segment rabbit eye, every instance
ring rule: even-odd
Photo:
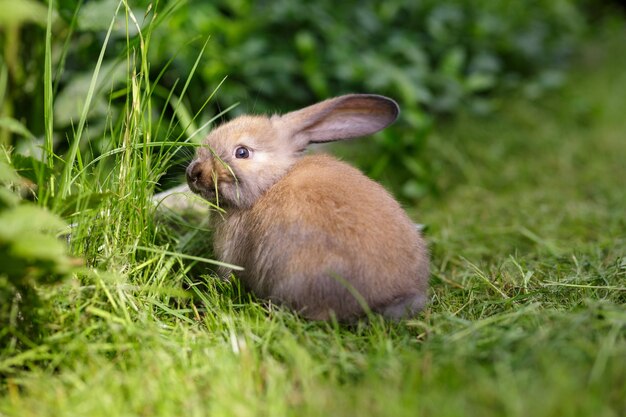
[[[250,156],[250,152],[249,151],[246,147],[240,146],[235,149],[235,157],[238,159],[246,159]]]

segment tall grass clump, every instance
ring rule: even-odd
[[[161,9],[158,1],[139,11],[124,0],[118,3],[110,16],[97,59],[83,91],[86,93],[78,98],[80,110],[71,130],[62,140],[55,130],[59,96],[54,94],[63,80],[65,59],[76,25],[71,24],[64,31],[68,39],[59,51],[54,49],[52,31],[58,19],[53,1],[49,3],[45,36],[44,104],[45,131],[40,142],[31,134],[34,145],[40,148],[34,155],[23,155],[10,148],[3,148],[8,160],[29,184],[32,192],[26,197],[35,200],[46,220],[26,221],[24,227],[36,231],[42,228],[54,232],[46,241],[43,235],[35,235],[50,245],[49,256],[71,254],[83,261],[70,261],[75,266],[84,265],[78,270],[60,266],[56,272],[53,267],[63,265],[64,258],[59,258],[43,274],[49,274],[47,282],[59,282],[64,277],[72,285],[57,287],[56,297],[54,291],[47,293],[54,303],[65,307],[59,319],[64,323],[73,319],[81,322],[86,315],[128,324],[136,320],[133,316],[141,312],[170,311],[172,300],[184,300],[189,298],[182,288],[184,274],[194,263],[210,261],[203,258],[189,256],[184,263],[181,252],[197,233],[198,227],[181,240],[172,233],[172,224],[184,221],[181,217],[156,216],[157,204],[152,199],[159,182],[174,159],[190,155],[195,145],[193,141],[213,120],[197,125],[197,114],[186,108],[185,94],[204,50],[199,51],[196,66],[188,74],[181,91],[165,90],[158,83],[166,67],[154,74],[149,62],[150,39],[177,6],[175,3]],[[9,284],[16,287],[5,296],[3,291],[3,322],[10,317],[20,317],[37,307],[34,296],[39,284],[27,280],[25,286],[10,284],[15,278],[6,271],[0,270],[3,277],[9,277]],[[94,110],[102,96],[109,96],[104,126],[91,131]],[[48,348],[38,354],[30,354],[27,359],[5,363],[0,370],[8,373],[33,360],[47,359]],[[35,347],[35,343],[10,344],[1,352],[9,357],[25,346]],[[15,174],[3,165],[3,181],[14,181]],[[111,68],[123,68],[124,78],[111,77]],[[3,255],[3,267],[16,263]],[[38,260],[30,255],[29,272]],[[120,33],[124,35],[123,47],[120,47]],[[79,3],[72,16],[79,16]],[[209,93],[203,108],[213,97]],[[13,209],[28,212],[21,205]],[[55,234],[63,240],[51,241]]]

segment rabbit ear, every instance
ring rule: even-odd
[[[395,101],[384,96],[363,94],[351,94],[330,99],[302,109],[286,114],[280,118],[281,128],[290,132],[293,139],[299,147],[303,148],[312,143],[319,143],[353,138],[372,134],[388,126],[398,118],[399,108]]]

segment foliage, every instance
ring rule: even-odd
[[[374,144],[350,146],[343,155],[360,154],[359,164],[376,178],[389,177],[390,184],[401,185],[404,197],[418,198],[433,181],[429,174],[429,157],[422,152],[433,122],[432,114],[452,114],[464,107],[479,113],[490,112],[496,104],[490,94],[495,90],[520,88],[533,98],[539,96],[544,89],[560,84],[563,78],[563,69],[584,24],[574,2],[566,0],[519,2],[468,1],[464,0],[388,1],[367,0],[357,4],[325,0],[313,2],[287,0],[261,2],[245,1],[189,1],[167,22],[169,30],[156,37],[152,62],[164,56],[175,58],[165,79],[190,66],[195,56],[194,48],[184,47],[194,36],[211,37],[195,84],[206,90],[224,77],[228,76],[217,97],[222,104],[243,103],[235,112],[270,112],[290,110],[321,99],[347,92],[371,92],[388,95],[397,99],[403,108],[402,123],[379,136]]]
[[[494,2],[487,1],[469,2],[463,0],[406,2],[401,0],[360,2],[358,8],[349,3],[338,4],[327,0],[313,3],[283,0],[271,2],[240,1],[236,2],[188,2],[168,23],[167,41],[160,42],[156,56],[176,56],[175,63],[187,69],[195,54],[181,47],[196,35],[211,36],[207,58],[201,70],[202,80],[210,82],[229,76],[230,80],[220,91],[221,100],[249,102],[248,109],[264,110],[297,106],[315,99],[364,88],[393,96],[408,107],[410,124],[419,125],[419,104],[432,111],[449,112],[457,110],[463,100],[502,85],[528,82],[528,90],[544,87],[555,81],[551,71],[561,66],[565,57],[570,53],[582,22],[574,3],[570,1]]]
[[[367,0],[355,5],[327,0],[312,2],[282,0],[270,2],[238,1],[136,1],[131,4],[136,21],[125,24],[124,12],[119,14],[108,32],[110,19],[119,3],[114,0],[75,1],[66,0],[56,3],[52,40],[55,100],[54,105],[54,145],[57,153],[65,153],[83,111],[83,104],[91,86],[93,64],[99,56],[104,38],[108,41],[80,145],[84,157],[90,159],[106,151],[110,138],[109,127],[122,124],[124,88],[127,72],[123,56],[139,42],[139,30],[152,26],[151,36],[145,39],[150,61],[150,78],[154,80],[150,109],[165,122],[150,127],[153,138],[188,137],[226,107],[241,103],[232,113],[286,111],[344,92],[374,92],[397,98],[403,109],[402,122],[367,143],[354,144],[339,152],[354,160],[373,177],[384,180],[406,198],[418,198],[435,183],[429,159],[423,150],[436,114],[453,114],[465,107],[479,113],[490,112],[497,104],[491,92],[518,87],[534,98],[563,80],[563,68],[583,26],[576,0],[513,2],[450,0],[444,1]],[[4,96],[0,134],[5,144],[11,142],[20,153],[36,153],[43,140],[44,126],[40,118],[25,115],[42,113],[43,48],[42,5],[31,0],[37,24],[18,20],[0,32],[0,42],[7,52],[0,66],[0,97]],[[206,98],[221,84],[215,101],[207,103]],[[12,140],[10,134],[23,134],[31,140]]]
[[[26,193],[33,192],[29,188],[33,183],[17,175],[9,164],[8,153],[0,148],[0,330],[0,346],[23,344],[30,345],[39,338],[46,308],[38,295],[37,288],[43,285],[57,284],[75,268],[77,262],[68,255],[66,242],[54,234],[67,231],[67,226],[60,217],[32,203],[22,199],[20,192]]]

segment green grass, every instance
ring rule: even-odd
[[[252,300],[237,287],[200,274],[201,268],[169,252],[198,250],[190,242],[206,244],[202,231],[169,226],[155,218],[148,193],[167,157],[152,155],[130,145],[149,141],[139,133],[145,108],[136,100],[128,110],[128,124],[111,130],[113,154],[91,173],[72,167],[75,198],[58,205],[75,207],[72,250],[83,255],[93,268],[42,294],[52,302],[48,331],[41,343],[23,351],[0,350],[0,415],[27,417],[69,415],[108,416],[245,416],[249,415],[444,416],[618,416],[626,414],[626,119],[626,72],[620,35],[589,48],[565,90],[534,103],[515,97],[502,98],[499,112],[487,118],[464,116],[440,127],[428,146],[442,193],[426,197],[410,214],[428,226],[427,235],[432,251],[432,303],[419,318],[398,323],[373,322],[352,327],[304,321],[286,310]],[[129,80],[128,95],[150,94]]]

